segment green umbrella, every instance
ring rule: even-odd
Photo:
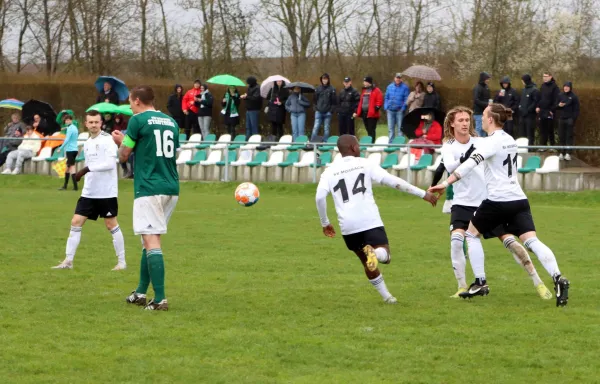
[[[133,114],[133,112],[129,104],[124,104],[119,106],[118,106],[117,110],[118,110],[117,114],[118,113],[128,116],[132,116]]]
[[[94,110],[102,114],[109,113],[119,113],[119,108],[117,105],[110,103],[102,102],[104,103],[99,103],[91,106],[85,111],[88,112]]]
[[[206,81],[209,83],[230,86],[240,86],[242,87],[247,85],[240,79],[234,76],[225,74],[226,75],[219,75],[215,76],[208,80]]]

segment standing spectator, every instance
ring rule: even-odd
[[[305,134],[306,110],[310,105],[308,99],[301,94],[301,88],[294,86],[292,94],[288,98],[285,104],[286,111],[290,113],[291,117],[292,131],[293,140],[296,141],[297,137]]]
[[[479,77],[479,81],[477,85],[473,88],[473,115],[475,120],[476,126],[476,131],[480,137],[484,137],[488,135],[483,131],[482,119],[483,117],[483,110],[491,103],[490,94],[489,84],[491,77],[487,72],[481,72]]]
[[[324,126],[324,133],[322,141],[326,142],[329,136],[333,110],[336,102],[336,93],[335,88],[331,86],[329,74],[325,73],[320,77],[321,85],[316,90],[314,98],[315,112],[315,120],[310,141],[315,142],[318,133],[322,122]]]
[[[344,88],[339,92],[337,105],[338,105],[337,109],[339,126],[339,134],[342,135],[346,134],[355,135],[355,128],[353,114],[357,109],[360,99],[360,94],[353,88],[351,78],[349,77],[344,77],[343,84]]]
[[[11,116],[11,122],[4,128],[4,132],[3,136],[11,138],[18,138],[22,137],[25,131],[25,126],[20,120],[20,115],[14,112]],[[0,167],[5,164],[8,154],[12,151],[16,150],[19,146],[23,140],[12,139],[14,140],[0,140]]]
[[[409,95],[407,101],[407,107],[409,112],[417,108],[422,107],[424,100],[425,92],[425,87],[421,81],[418,81],[415,86],[414,90]]]
[[[236,129],[239,124],[240,120],[239,113],[238,109],[241,101],[239,93],[235,86],[229,86],[223,98],[222,103],[223,109],[220,111],[223,116],[223,120],[226,127],[227,133],[231,135],[232,139],[236,136]]]
[[[213,101],[213,97],[208,88],[208,84],[202,84],[200,88],[201,93],[195,96],[195,104],[198,108],[197,117],[198,115],[198,123],[202,137],[207,137],[210,133],[210,126],[212,118]]]
[[[78,190],[77,181],[75,175],[76,173],[75,162],[78,152],[78,136],[79,132],[77,128],[73,123],[73,117],[68,114],[64,114],[63,119],[67,131],[65,139],[62,145],[56,150],[58,151],[64,149],[66,160],[66,169],[63,187],[58,190],[66,190],[67,188],[70,177],[72,177],[73,186],[73,190]]]
[[[441,100],[439,95],[435,89],[435,86],[433,82],[429,82],[427,85],[426,92],[424,96],[422,107],[427,108],[431,108],[441,110]]]
[[[96,102],[99,103],[104,102],[111,103],[117,105],[119,104],[119,97],[117,93],[117,92],[112,89],[112,84],[109,82],[105,82],[103,85],[103,91],[100,92],[97,98]]]
[[[278,141],[283,135],[283,127],[286,117],[286,113],[285,104],[289,96],[289,90],[285,88],[285,82],[280,80],[275,82],[267,96],[268,104],[268,110],[267,115],[271,125],[271,133]]]
[[[403,136],[401,129],[404,112],[407,106],[406,104],[410,91],[408,86],[403,83],[402,73],[396,73],[394,81],[387,86],[385,94],[384,109],[387,113],[388,129],[388,135],[390,143],[397,136]]]
[[[169,113],[177,123],[180,129],[183,129],[185,126],[185,116],[183,112],[182,106],[183,94],[183,88],[180,84],[176,84],[174,93],[169,96],[167,103],[167,109]]]
[[[518,109],[519,109],[520,122],[519,127],[519,137],[528,137],[528,145],[533,147],[535,136],[536,108],[539,98],[539,92],[535,83],[533,83],[530,74],[526,74],[521,77],[524,88],[521,94],[520,101]]]
[[[368,135],[375,139],[377,123],[380,116],[380,110],[383,105],[383,94],[379,89],[373,85],[373,78],[370,76],[365,76],[363,83],[363,89],[361,94],[361,98],[354,117],[362,117]]]
[[[561,110],[559,122],[559,138],[561,146],[571,146],[575,143],[573,142],[574,134],[574,126],[580,111],[580,105],[578,97],[573,91],[572,82],[568,81],[563,85],[563,93],[560,94],[558,98],[558,106]],[[560,160],[571,160],[570,150],[562,149],[559,156]]]
[[[247,77],[248,91],[240,97],[246,101],[246,141],[253,135],[259,133],[259,112],[262,107],[262,99],[260,95],[260,87],[257,83],[257,79],[253,76]]]
[[[199,132],[198,119],[198,107],[195,103],[195,97],[201,93],[201,81],[198,79],[196,79],[193,84],[193,88],[186,92],[182,99],[182,110],[185,116],[185,126],[184,131],[186,135],[186,140],[190,136],[192,132]]]
[[[560,91],[551,73],[547,71],[543,73],[543,80],[544,82],[540,88],[540,97],[537,105],[536,112],[538,114],[540,125],[540,143],[538,144],[545,146],[549,142],[551,146],[555,146],[554,119],[554,113],[558,103],[558,98]]]
[[[11,174],[15,175],[20,173],[25,160],[30,159],[37,154],[41,146],[41,140],[37,140],[44,136],[35,131],[32,126],[27,126],[25,135],[23,137],[24,139],[35,138],[36,140],[23,140],[23,141],[16,150],[10,152],[7,157],[6,161],[5,170],[1,174]]]
[[[511,87],[511,82],[509,76],[504,76],[500,82],[501,88],[498,92],[494,98],[494,103],[498,103],[503,105],[513,111],[513,116],[517,115],[520,100],[517,91]],[[504,125],[503,130],[513,137],[516,134],[515,129],[514,117],[512,119],[506,121]]]

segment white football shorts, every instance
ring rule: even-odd
[[[162,234],[167,234],[167,226],[175,208],[178,200],[178,196],[162,195],[148,196],[140,197],[134,200],[133,211],[133,226],[135,235]]]

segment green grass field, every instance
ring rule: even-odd
[[[450,299],[456,288],[449,257],[448,217],[415,197],[380,187],[375,192],[391,244],[393,263],[382,268],[388,287],[399,300],[399,306],[385,305],[365,277],[357,258],[345,248],[342,238],[328,239],[322,235],[314,203],[314,185],[261,185],[261,201],[251,209],[238,206],[233,199],[234,184],[183,183],[180,201],[163,244],[170,311],[151,313],[126,304],[124,299],[137,284],[141,241],[132,234],[132,182],[122,181],[120,223],[126,235],[128,270],[121,272],[109,271],[116,264],[111,238],[102,223],[87,223],[72,271],[49,269],[64,258],[65,241],[78,192],[57,192],[61,180],[37,176],[1,176],[0,181],[1,210],[0,327],[0,376],[4,383],[460,383],[598,383],[600,270],[598,224],[600,217],[600,193],[530,195],[540,238],[554,250],[563,273],[571,280],[571,299],[566,309],[538,298],[528,277],[496,239],[484,242],[491,295],[469,301]],[[550,288],[550,278],[535,259],[538,271]],[[336,217],[330,200],[330,219]]]

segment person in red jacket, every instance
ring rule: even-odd
[[[415,132],[417,139],[413,141],[413,143],[434,144],[442,145],[442,141],[443,131],[442,126],[434,119],[434,115],[431,113],[421,116],[421,121]],[[425,153],[433,154],[434,148],[429,147],[424,149]]]
[[[198,78],[194,82],[193,88],[186,92],[182,99],[182,109],[185,116],[185,126],[184,131],[186,135],[186,138],[189,138],[190,134],[195,132],[199,132],[198,117],[198,107],[195,103],[196,97],[201,94],[201,82]]]
[[[380,116],[380,112],[379,112],[383,105],[383,94],[379,89],[373,85],[373,78],[370,76],[365,76],[363,83],[363,88],[357,110],[353,117],[362,117],[365,126],[367,131],[368,135],[375,139],[377,122]]]

